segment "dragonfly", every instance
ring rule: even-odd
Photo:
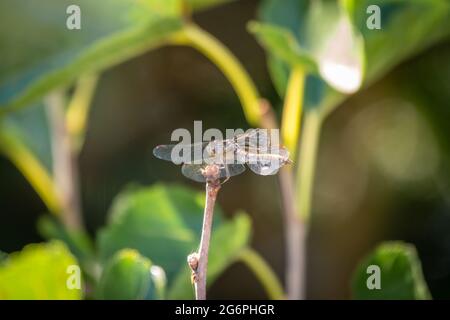
[[[218,169],[217,178],[224,179],[222,183],[226,182],[230,177],[238,175],[244,172],[246,164],[254,173],[265,176],[276,174],[281,167],[292,162],[289,158],[289,152],[286,147],[279,145],[277,140],[272,137],[268,129],[251,129],[244,133],[235,135],[232,139],[212,140],[208,142],[201,142],[190,144],[176,144],[158,145],[153,150],[154,157],[182,165],[181,171],[184,176],[192,180],[199,182],[206,182],[205,170],[208,166],[215,165]]]

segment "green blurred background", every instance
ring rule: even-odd
[[[400,64],[387,75],[347,100],[326,120],[321,137],[314,191],[312,220],[308,244],[307,298],[341,299],[350,297],[350,278],[361,258],[381,240],[401,239],[416,245],[431,293],[434,298],[450,298],[450,41],[443,41]],[[169,142],[172,130],[179,128],[193,129],[193,120],[203,120],[203,128],[248,128],[238,100],[227,81],[212,63],[190,48],[180,47],[163,47],[115,67],[102,74],[94,100],[85,145],[80,158],[82,203],[86,225],[92,234],[105,223],[106,213],[117,193],[130,183],[147,185],[160,181],[182,183],[202,191],[203,185],[188,181],[174,165],[154,158],[151,151],[155,145]],[[221,190],[218,201],[227,215],[242,209],[249,213],[253,222],[252,246],[263,255],[282,279],[284,266],[281,209],[276,177],[259,177],[248,170],[243,174],[232,178]],[[224,42],[244,64],[265,97],[280,111],[280,103],[267,71],[264,51],[246,30],[247,21],[255,19],[258,1],[247,0],[232,3],[194,15],[196,22]],[[20,250],[26,243],[42,241],[36,230],[36,221],[47,209],[24,178],[6,158],[0,156],[0,249],[9,252]],[[252,274],[240,264],[234,264],[212,285],[209,298],[265,298],[264,293]]]

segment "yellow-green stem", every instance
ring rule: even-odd
[[[250,248],[245,248],[238,253],[238,259],[244,263],[255,275],[264,288],[269,298],[273,300],[281,300],[285,298],[282,286],[279,280],[274,272],[264,259],[260,256],[257,252]]]
[[[283,142],[290,152],[291,153],[291,157],[295,159],[300,134],[302,111],[303,107],[305,79],[306,75],[303,67],[299,66],[295,66],[291,72],[287,87],[283,110],[281,129],[281,133]]]
[[[61,204],[57,195],[55,186],[51,177],[46,169],[21,140],[12,132],[7,132],[11,128],[1,128],[0,139],[0,151],[11,161],[27,180],[31,185],[43,201],[50,212],[58,216],[60,213]]]
[[[230,82],[242,105],[246,119],[252,126],[259,126],[262,120],[262,115],[260,105],[260,97],[256,87],[245,69],[232,52],[213,36],[192,23],[188,23],[181,32],[176,34],[172,39],[172,43],[192,46],[203,54],[215,64],[222,72]]]
[[[98,80],[98,75],[87,75],[80,78],[78,82],[74,93],[67,107],[66,116],[67,130],[72,140],[72,146],[75,152],[79,152],[83,144],[89,111]]]
[[[311,213],[311,209],[313,190],[313,185],[315,173],[316,159],[317,154],[321,128],[322,118],[318,111],[312,110],[305,114],[302,140],[299,155],[297,170],[297,197],[299,212],[302,220],[307,223]]]

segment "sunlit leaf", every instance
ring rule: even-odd
[[[78,299],[82,298],[82,289],[68,288],[67,283],[69,277],[68,268],[78,263],[65,246],[59,242],[54,241],[46,244],[35,244],[27,245],[22,251],[11,254],[8,257],[0,266],[0,299]]]

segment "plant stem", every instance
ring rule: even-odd
[[[283,110],[281,130],[282,130],[281,134],[283,139],[283,142],[290,152],[292,158],[296,158],[297,147],[300,135],[302,111],[303,107],[305,81],[306,74],[302,66],[295,66],[291,72],[287,87]]]
[[[268,297],[273,300],[281,300],[285,298],[282,286],[275,273],[263,258],[254,250],[250,248],[243,248],[239,253],[237,257],[239,260],[246,264],[249,269],[252,270],[255,275],[259,281],[263,286],[266,292]]]
[[[283,206],[283,219],[285,242],[285,279],[287,295],[288,299],[293,300],[297,300],[304,299],[304,287],[305,283],[304,279],[305,271],[304,273],[305,255],[305,248],[306,236],[304,223],[300,220],[295,199],[295,194],[294,181],[292,171],[287,167],[283,167],[278,174]]]
[[[213,219],[213,215],[216,198],[221,186],[219,179],[215,179],[211,180],[208,180],[206,184],[206,197],[202,229],[201,238],[199,249],[198,262],[198,266],[196,272],[196,279],[194,284],[196,300],[206,300],[206,285],[207,273],[208,255]]]
[[[299,217],[297,203],[295,198],[296,194],[293,170],[291,166],[281,168],[279,175],[279,181],[283,205],[283,210],[285,243],[286,275],[285,280],[288,299],[295,300],[304,299],[305,291],[305,279],[306,239],[305,224]],[[304,99],[304,91],[306,74],[304,68],[299,65],[293,67],[288,82],[284,102],[281,127],[282,133],[283,143],[287,146],[292,158],[296,159],[298,145],[301,129],[301,123]]]
[[[261,122],[261,115],[259,94],[253,82],[243,66],[228,48],[227,48],[218,40],[214,36],[192,23],[188,23],[184,28],[182,32],[176,34],[172,39],[173,43],[180,44],[189,45],[196,49],[203,54],[215,64],[229,80],[240,101],[243,108],[246,119],[251,125],[258,126]]]
[[[311,212],[313,185],[315,173],[316,159],[320,135],[321,130],[322,118],[317,111],[312,110],[305,113],[303,136],[301,144],[298,164],[297,169],[297,199],[299,208],[300,218],[306,223],[308,223]]]
[[[98,81],[98,75],[85,75],[78,80],[75,91],[69,104],[68,105],[66,115],[67,130],[71,139],[71,146],[75,154],[78,154],[83,145],[84,141],[88,118],[89,111]]]
[[[83,230],[82,223],[79,194],[78,189],[78,170],[75,157],[71,144],[71,139],[67,129],[66,122],[65,112],[64,108],[65,104],[63,92],[55,91],[48,96],[46,100],[47,104],[47,110],[51,132],[53,160],[53,172],[55,182],[61,203],[62,214],[61,219],[65,226],[71,230]]]

